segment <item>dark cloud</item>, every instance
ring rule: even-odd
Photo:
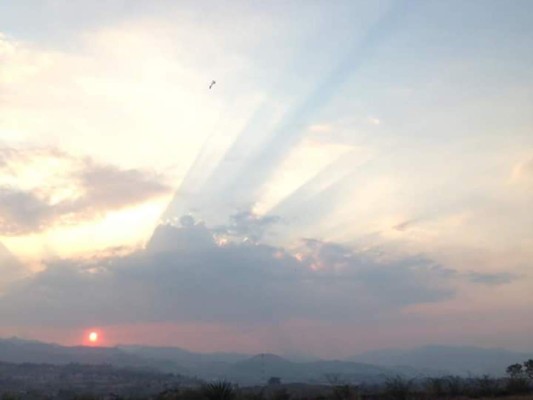
[[[213,230],[188,218],[180,226],[160,225],[145,249],[127,256],[87,261],[63,261],[50,263],[46,270],[13,286],[0,300],[2,323],[58,325],[116,324],[128,322],[195,321],[229,323],[277,322],[294,319],[334,321],[361,321],[386,315],[410,304],[441,301],[453,295],[452,284],[453,271],[447,270],[422,257],[388,261],[379,260],[369,254],[360,254],[343,246],[315,240],[305,240],[300,251],[294,253],[281,248],[243,240],[228,240],[224,246],[219,244],[221,229]],[[235,216],[226,229],[235,237],[230,228],[237,219],[242,226],[242,216]],[[251,230],[258,223],[248,215]]]
[[[20,261],[11,253],[7,247],[0,242],[0,290],[3,289],[3,286],[16,279],[22,276],[26,270]]]
[[[512,282],[517,279],[517,276],[513,274],[504,272],[502,273],[484,273],[472,272],[468,274],[468,280],[473,283],[483,284],[488,285],[498,285],[507,284]]]
[[[239,237],[252,242],[257,242],[262,239],[268,228],[274,224],[279,222],[280,218],[276,216],[260,216],[248,211],[242,211],[230,216],[229,224],[213,229],[217,233],[231,237]]]
[[[141,203],[153,197],[167,193],[172,189],[157,175],[140,169],[122,169],[116,166],[99,163],[91,159],[76,159],[56,149],[37,149],[21,150],[10,148],[0,148],[0,173],[5,176],[17,177],[17,168],[43,159],[61,163],[65,167],[63,179],[60,185],[43,182],[41,187],[29,189],[4,185],[0,187],[0,235],[19,235],[40,231],[56,224],[70,224],[98,217],[108,212]],[[59,189],[72,189],[79,194],[73,198],[67,198],[60,201],[53,201],[53,193]]]

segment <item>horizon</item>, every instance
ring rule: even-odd
[[[385,348],[407,349],[435,343],[532,351],[533,257],[533,54],[532,2],[383,0],[373,2],[344,0],[248,2],[114,0],[99,4],[84,1],[30,0],[0,5],[0,336],[34,337],[46,342],[100,346],[139,343],[156,346],[175,346],[197,352],[304,354],[327,359]]]
[[[296,353],[281,354],[268,352],[250,353],[230,351],[212,351],[206,352],[200,351],[196,351],[175,345],[160,346],[147,344],[135,343],[119,343],[107,346],[96,344],[63,344],[51,342],[47,342],[36,339],[13,336],[11,337],[0,337],[0,341],[14,341],[56,346],[67,348],[83,348],[99,350],[111,349],[132,348],[171,349],[183,351],[187,353],[204,355],[225,354],[229,355],[233,354],[246,357],[255,358],[259,356],[265,356],[269,355],[282,358],[295,363],[307,362],[311,360],[332,361],[346,361],[367,364],[369,362],[353,360],[357,357],[375,353],[389,352],[406,354],[415,351],[432,349],[449,350],[458,350],[463,349],[489,351],[500,351],[526,355],[530,354],[533,355],[533,349],[521,351],[515,351],[500,347],[486,347],[471,345],[456,345],[436,344],[436,343],[419,346],[404,348],[381,348],[371,349],[360,353],[348,355],[342,358],[323,358],[317,357],[312,354]]]

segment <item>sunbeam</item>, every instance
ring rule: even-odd
[[[533,279],[529,266],[533,255],[533,112],[533,27],[531,20],[533,5],[520,1],[315,0],[271,1],[134,1],[84,2],[24,0],[0,4],[0,335],[39,337],[62,344],[94,346],[86,351],[104,354],[123,342],[177,346],[200,351],[294,353],[331,358],[382,347],[406,347],[438,343],[526,348],[531,346]]]

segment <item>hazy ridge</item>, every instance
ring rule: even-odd
[[[378,382],[394,375],[412,377],[435,376],[449,374],[457,374],[461,375],[486,373],[496,376],[503,376],[507,365],[533,357],[532,354],[511,352],[503,349],[489,349],[474,347],[428,346],[407,350],[384,350],[368,352],[341,360],[321,360],[306,362],[298,362],[272,354],[253,355],[238,353],[198,353],[175,347],[131,346],[103,347],[65,346],[14,338],[0,340],[0,361],[15,363],[42,363],[60,365],[74,363],[91,365],[100,364],[107,364],[120,367],[142,368],[191,376],[206,380],[225,379],[244,384],[254,384],[263,383],[273,376],[279,377],[285,382],[327,383],[332,377],[351,382]]]

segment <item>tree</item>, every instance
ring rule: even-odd
[[[512,380],[523,376],[524,375],[524,371],[522,365],[518,363],[510,365],[506,368],[506,372]]]
[[[526,373],[529,379],[533,380],[533,359],[529,359],[523,363],[525,369],[525,373]]]
[[[514,394],[520,394],[525,393],[529,391],[529,382],[527,370],[528,362],[526,361],[524,365],[517,363],[511,365],[507,367],[506,371],[509,377],[507,381],[506,387],[508,392]]]

